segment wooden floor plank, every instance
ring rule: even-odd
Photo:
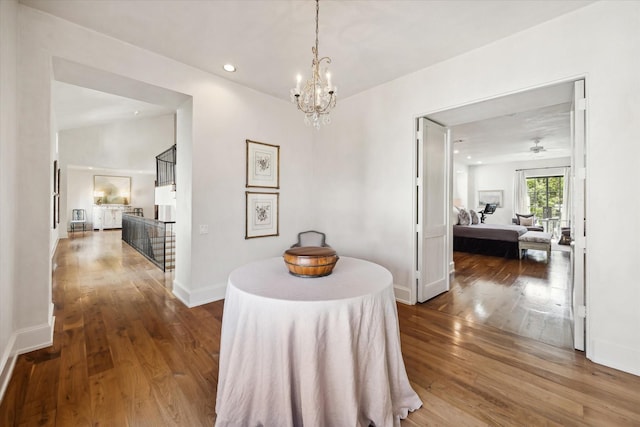
[[[20,419],[20,424],[35,425],[53,425],[55,418],[57,406],[57,396],[49,391],[57,389],[57,379],[56,375],[59,371],[60,358],[54,358],[37,363],[32,366],[24,400],[21,410]]]
[[[224,307],[223,300],[189,309],[171,294],[172,279],[121,241],[119,231],[94,232],[60,241],[53,263],[53,299],[56,318],[53,346],[20,356],[0,407],[0,427],[43,425],[58,426],[213,426],[221,325]],[[403,356],[409,379],[425,405],[402,421],[403,427],[446,426],[640,426],[640,378],[593,363],[567,346],[566,323],[567,298],[566,257],[553,253],[547,266],[544,255],[531,254],[525,261],[456,255],[456,270],[451,291],[428,302],[414,306],[397,304]]]
[[[65,421],[69,425],[90,423],[92,418],[91,411],[91,402],[89,392],[89,386],[88,365],[86,357],[84,331],[81,327],[64,331],[60,361],[59,380],[57,391],[58,405],[65,408],[57,412],[58,425],[64,425]]]
[[[18,425],[21,418],[29,382],[34,362],[25,356],[17,358],[12,377],[8,385],[0,405],[0,426],[11,426]]]
[[[123,395],[118,377],[118,372],[114,369],[110,369],[99,373],[90,377],[90,389],[91,401],[92,421],[93,425],[118,426],[124,426],[128,425],[127,418],[126,403],[123,399]]]

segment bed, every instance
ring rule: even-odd
[[[489,224],[480,223],[471,225],[453,225],[453,250],[458,251],[505,257],[515,259],[519,258],[519,237],[528,231],[525,226],[515,225]]]

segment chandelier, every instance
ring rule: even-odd
[[[291,90],[291,100],[305,115],[305,124],[309,125],[312,124],[316,129],[320,128],[321,123],[326,125],[330,123],[329,111],[336,105],[336,92],[337,88],[331,84],[331,76],[326,66],[322,67],[323,63],[330,64],[332,60],[328,57],[319,58],[318,53],[318,28],[319,0],[316,0],[316,16],[315,47],[312,47],[313,58],[312,63],[312,75],[310,79],[305,82],[304,86],[301,86],[302,77],[298,74],[296,87]]]

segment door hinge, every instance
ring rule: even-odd
[[[577,312],[575,313],[577,317],[584,318],[586,318],[587,314],[586,307],[587,306],[581,305],[577,307]]]
[[[420,280],[421,278],[421,276],[420,271],[416,271],[415,274],[415,276],[416,280]]]
[[[587,107],[587,105],[586,98],[581,98],[576,101],[576,110],[581,111],[586,111]]]
[[[585,253],[586,251],[587,244],[586,240],[586,236],[583,236],[577,235],[574,237],[573,246],[576,253]]]

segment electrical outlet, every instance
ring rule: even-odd
[[[200,234],[208,234],[208,225],[201,225],[200,224],[199,229]]]

